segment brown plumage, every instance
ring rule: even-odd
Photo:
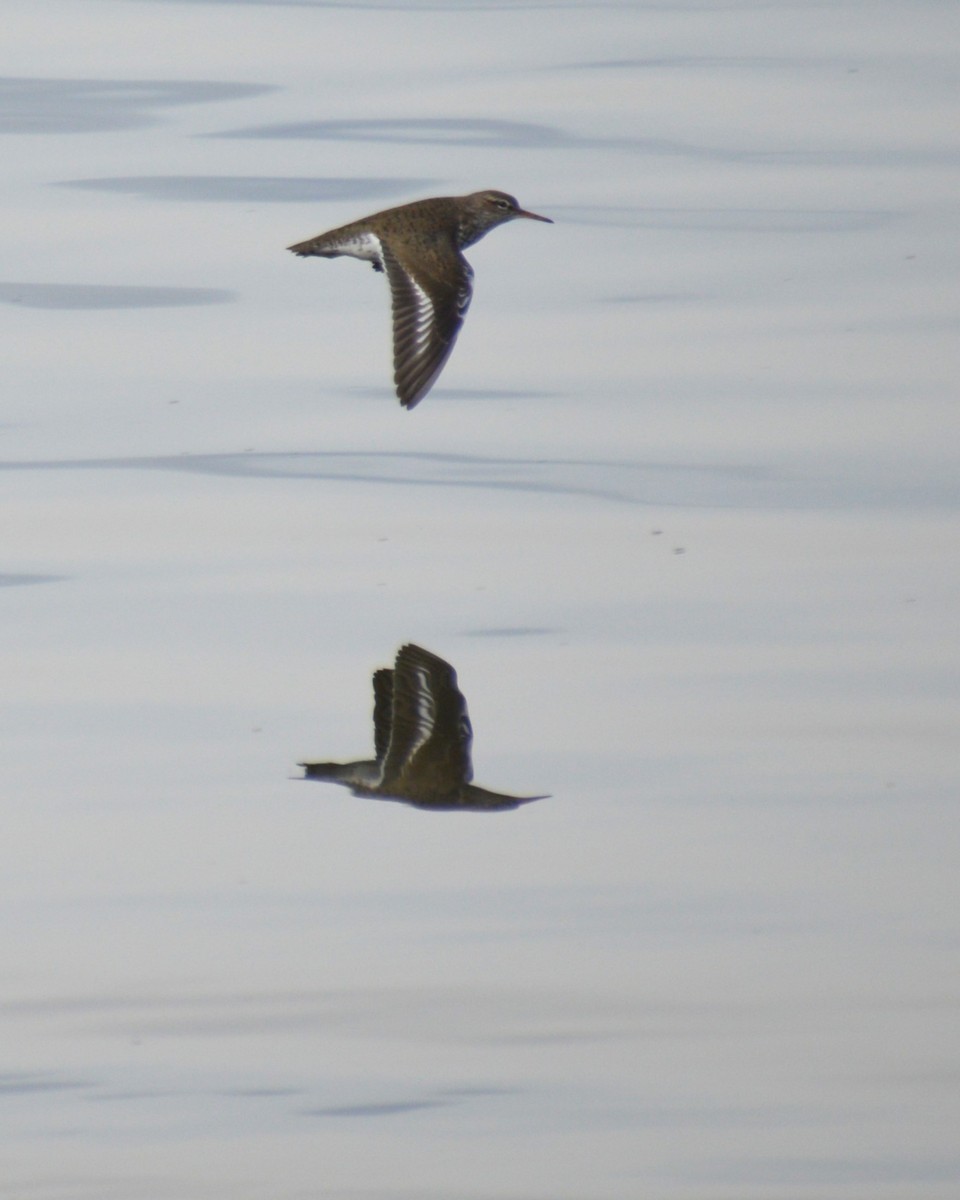
[[[511,809],[544,796],[521,797],[493,792],[472,784],[472,730],[464,697],[458,688],[456,672],[448,662],[418,646],[408,643],[397,652],[394,668],[379,668],[373,675],[374,705],[374,759],[340,763],[332,762],[302,763],[306,778],[330,781],[348,786],[355,795],[400,800],[417,807],[436,809]]]
[[[430,391],[449,357],[472,297],[473,271],[461,252],[503,222],[523,218],[552,223],[550,219],[521,209],[514,197],[500,191],[488,190],[464,196],[431,198],[385,210],[289,247],[297,256],[352,256],[371,262],[376,270],[385,272],[391,289],[393,320],[394,380],[400,403],[411,409]]]

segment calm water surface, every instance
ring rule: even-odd
[[[958,55],[952,6],[938,3],[287,3],[7,0],[0,57],[3,397],[0,413],[0,814],[0,1199],[62,1200],[950,1200],[958,1194],[958,508]],[[485,187],[504,188],[557,224],[507,226],[469,252],[477,277],[472,311],[440,383],[412,414],[391,393],[387,288],[358,262],[296,261],[283,247],[381,206]],[[370,754],[370,674],[410,641],[451,662],[470,705],[476,778],[490,789],[552,798],[506,812],[426,812],[301,779],[296,763]]]

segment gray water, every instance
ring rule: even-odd
[[[950,1200],[958,1194],[958,508],[958,41],[950,3],[179,3],[174,0],[6,0],[0,58],[3,398],[0,408],[0,964],[0,1196],[18,1200]],[[388,296],[383,279],[354,261],[295,260],[283,247],[391,203],[501,187],[557,223],[507,225],[467,252],[477,274],[472,310],[444,375],[413,413],[391,395]],[[298,761],[370,755],[371,672],[412,640],[451,662],[470,707],[477,779],[492,789],[551,798],[504,813],[425,812],[300,779]]]

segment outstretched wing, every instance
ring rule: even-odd
[[[389,745],[391,733],[393,694],[393,679],[394,673],[391,668],[380,668],[375,671],[373,677],[374,705],[374,741],[376,762],[382,766]]]
[[[383,765],[382,786],[384,791],[414,799],[435,800],[453,795],[472,777],[471,752],[472,735],[465,700],[457,685],[456,673],[447,662],[415,645],[407,644],[398,652],[394,674],[391,740]]]
[[[394,358],[394,378],[397,394],[403,407],[412,408],[426,395],[440,374],[452,350],[471,300],[473,272],[466,260],[456,251],[442,258],[443,271],[438,271],[430,258],[418,257],[413,268],[383,245],[383,261],[392,296]],[[452,262],[456,270],[447,276]]]

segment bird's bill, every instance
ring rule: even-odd
[[[518,209],[514,215],[517,217],[531,219],[547,223],[554,223],[552,219],[526,210]]]

